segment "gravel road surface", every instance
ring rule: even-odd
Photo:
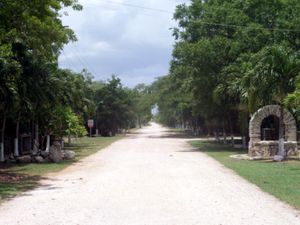
[[[204,154],[196,151],[186,143],[187,139],[170,137],[166,129],[154,123],[150,126],[115,143],[103,150],[87,158],[59,173],[48,177],[40,188],[34,190],[3,204],[0,208],[0,225],[125,225],[283,225],[300,225],[300,216],[299,212],[262,191],[255,186],[249,183]]]

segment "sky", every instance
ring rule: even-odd
[[[132,87],[140,83],[150,84],[154,81],[156,77],[167,75],[172,52],[173,45],[175,41],[170,28],[175,27],[176,23],[172,18],[176,5],[190,2],[187,0],[149,0],[145,1],[135,0],[79,0],[80,4],[84,6],[82,11],[64,10],[69,15],[63,17],[63,24],[74,30],[77,37],[78,41],[65,46],[59,59],[59,63],[62,68],[68,68],[79,73],[84,67],[92,73],[96,80],[106,80],[110,78],[112,74],[117,75],[125,86]]]

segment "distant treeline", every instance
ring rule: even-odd
[[[61,10],[65,7],[72,7],[75,11],[83,8],[74,0],[58,0],[36,1],[18,0],[20,1],[0,1],[0,133],[0,161],[4,161],[4,155],[18,154],[36,149],[45,150],[49,145],[49,136],[59,139],[65,136],[82,136],[87,134],[86,124],[88,119],[94,119],[101,135],[114,135],[118,129],[125,129],[146,123],[151,119],[151,103],[146,101],[147,87],[140,85],[134,89],[130,89],[123,87],[120,80],[114,76],[108,82],[94,82],[91,74],[85,70],[80,73],[76,73],[70,70],[60,69],[58,65],[58,57],[64,45],[72,41],[76,41],[76,37],[72,30],[61,23]]]

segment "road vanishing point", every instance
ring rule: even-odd
[[[243,179],[211,158],[190,146],[185,138],[173,136],[167,129],[153,122],[151,125],[140,130],[113,144],[99,152],[82,160],[59,173],[47,177],[39,188],[26,193],[1,205],[0,210],[0,225],[6,225],[148,225],[300,225],[300,215],[298,211],[261,190]]]

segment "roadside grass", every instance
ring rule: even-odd
[[[69,146],[67,144],[65,147],[66,150],[71,150],[76,152],[76,157],[72,160],[66,160],[60,163],[54,164],[56,163],[28,164],[0,164],[0,203],[4,200],[11,198],[23,192],[34,188],[38,186],[41,179],[43,179],[46,174],[58,172],[81,159],[95,153],[111,144],[116,141],[121,139],[124,136],[118,136],[114,137],[109,137],[81,138],[76,141]]]
[[[189,143],[193,146],[199,149],[199,151],[203,152],[212,157],[247,180],[255,184],[264,191],[273,195],[279,199],[288,203],[298,209],[300,209],[300,161],[286,161],[279,163],[265,160],[257,161],[252,161],[233,159],[228,156],[238,154],[246,154],[245,150],[239,149],[234,149],[232,146],[224,145],[211,141],[190,141]]]

